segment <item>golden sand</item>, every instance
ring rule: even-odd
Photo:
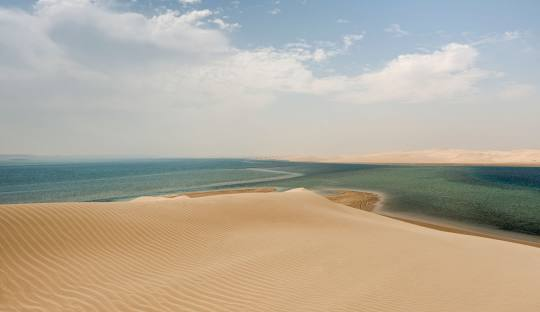
[[[212,191],[194,192],[187,193],[181,194],[191,198],[220,195],[229,194],[253,193],[267,193],[276,191],[276,189],[271,187],[266,187],[262,188],[256,188],[234,189],[228,189]]]
[[[0,311],[540,311],[540,249],[496,240],[439,231],[407,223],[332,202],[310,191],[295,190],[288,192],[227,194],[195,198],[183,197],[165,200],[100,203],[72,203],[0,205]]]

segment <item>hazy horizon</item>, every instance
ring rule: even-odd
[[[540,39],[540,3],[536,1],[455,1],[448,3],[422,1],[398,2],[345,1],[333,2],[314,1],[124,0],[0,0],[0,154],[126,157],[253,157],[275,155],[329,156],[440,149],[493,150],[540,149]]]

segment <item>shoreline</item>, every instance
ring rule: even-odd
[[[361,198],[367,194],[371,194],[377,197],[377,201],[370,206],[365,207],[361,207],[353,205],[347,205],[347,206],[359,209],[404,222],[441,231],[458,234],[482,237],[487,238],[515,243],[540,248],[540,241],[532,241],[525,238],[521,239],[516,237],[512,237],[512,235],[528,235],[519,233],[498,234],[492,232],[501,230],[484,228],[479,226],[474,229],[466,229],[466,225],[462,226],[454,224],[450,221],[438,220],[425,220],[429,218],[413,217],[409,215],[393,212],[385,211],[383,206],[385,198],[383,193],[366,190],[340,189],[329,189],[327,190],[345,196],[349,195],[353,201],[355,197]],[[332,200],[332,195],[324,197],[335,202],[344,204],[346,199],[341,198],[341,201]]]
[[[480,237],[509,242],[540,248],[540,242],[512,237],[512,233],[489,233],[498,230],[479,227],[474,229],[468,229],[463,226],[453,224],[448,220],[425,220],[428,218],[417,217],[413,217],[409,215],[386,211],[384,209],[385,194],[380,192],[370,190],[348,189],[324,189],[315,192],[328,200],[336,203],[343,204],[347,206],[415,225],[450,233]],[[249,188],[227,189],[182,193],[157,196],[149,196],[150,198],[161,199],[175,199],[184,197],[193,198],[220,195],[227,195],[249,193],[264,193],[279,192],[278,188],[274,187],[261,187],[257,188]],[[521,235],[519,232],[514,235]]]
[[[405,165],[470,166],[499,166],[522,167],[540,167],[540,149],[489,150],[449,149],[425,149],[423,150],[401,151],[394,151],[374,153],[326,156],[294,155],[288,155],[268,157],[265,159],[278,159],[292,161],[316,162],[325,163],[337,163],[387,165],[397,165],[401,164]]]
[[[378,213],[379,215],[384,216],[401,221],[445,232],[473,236],[482,237],[497,240],[515,243],[540,248],[540,242],[536,242],[527,240],[501,236],[502,235],[491,234],[487,232],[485,233],[473,230],[469,230],[452,225],[446,225],[428,222],[422,220],[390,215],[388,214]]]
[[[275,160],[292,162],[295,163],[313,163],[336,164],[344,164],[367,165],[376,165],[381,166],[385,165],[394,166],[424,166],[428,167],[430,166],[463,167],[511,167],[532,168],[536,168],[540,167],[540,163],[535,162],[531,163],[503,163],[473,162],[469,163],[449,162],[390,162],[378,161],[374,162],[368,161],[350,161],[328,160],[307,160],[285,159],[276,158]]]

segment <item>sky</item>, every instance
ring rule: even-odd
[[[155,0],[0,0],[0,154],[136,156],[169,157],[242,157],[299,155],[328,156],[431,149],[456,149],[499,150],[540,149],[540,1],[341,1],[291,0],[287,1]]]

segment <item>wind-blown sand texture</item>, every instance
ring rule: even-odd
[[[278,157],[272,159],[285,159],[295,161],[330,162],[337,163],[376,163],[399,164],[450,164],[503,165],[540,166],[540,150],[536,149],[503,151],[492,151],[448,149],[437,149],[433,150],[410,151],[404,152],[393,152],[359,155],[349,155],[330,157],[312,157],[300,156]]]
[[[0,311],[540,311],[540,249],[496,240],[437,231],[334,203],[310,191],[296,190],[287,192],[231,194],[194,198],[182,197],[171,200],[95,203],[28,204],[0,206],[1,272]]]

